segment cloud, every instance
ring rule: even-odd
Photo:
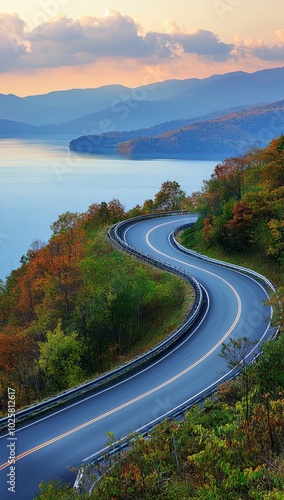
[[[197,30],[191,33],[184,27],[179,27],[173,22],[168,22],[166,32],[144,32],[142,27],[132,18],[110,9],[103,17],[95,17],[89,16],[73,19],[64,16],[53,18],[39,25],[29,32],[25,31],[25,23],[16,16],[3,15],[1,19],[3,28],[2,47],[9,45],[12,58],[8,57],[7,51],[3,51],[3,57],[0,64],[0,71],[4,71],[10,68],[32,68],[55,67],[95,63],[104,58],[142,59],[148,63],[154,64],[161,60],[179,57],[184,53],[192,53],[219,60],[228,57],[232,47],[219,41],[217,36],[209,31]]]
[[[97,57],[109,57],[120,56],[127,57],[136,56],[142,48],[143,44],[142,38],[138,36],[139,27],[135,24],[134,20],[127,16],[122,16],[119,12],[111,11],[108,15],[101,18],[91,17],[82,17],[77,20],[73,20],[64,16],[56,18],[35,28],[29,36],[33,46],[44,46],[47,51],[51,43],[56,44],[60,49],[69,44],[68,52],[74,54],[82,52]],[[128,45],[130,41],[132,45]]]
[[[25,30],[25,23],[15,14],[12,15],[0,13],[0,67],[2,71],[7,71],[14,67],[17,63],[17,61],[20,57],[30,53],[30,43],[26,37]]]
[[[259,59],[267,61],[283,61],[284,59],[284,45],[280,46],[281,45],[267,46],[263,44],[263,45],[254,48],[254,49],[251,54]]]
[[[250,39],[242,41],[237,40],[235,51],[238,57],[250,58],[253,57],[263,61],[277,61],[283,63],[284,57],[284,30],[278,30],[274,33],[275,37],[275,42],[271,44],[265,44],[263,40],[259,40],[255,41]]]
[[[103,17],[88,16],[72,19],[66,16],[51,18],[29,31],[24,21],[16,15],[0,14],[0,72],[6,72],[12,70],[32,70],[48,68],[56,68],[89,65],[94,65],[104,61],[110,62],[114,60],[123,62],[132,60],[139,64],[153,66],[179,60],[186,60],[187,56],[197,57],[203,64],[207,62],[226,63],[232,60],[246,59],[250,57],[270,61],[283,60],[284,40],[284,30],[279,30],[276,34],[275,44],[268,46],[264,42],[242,41],[235,39],[233,43],[225,43],[220,40],[217,34],[207,30],[197,29],[190,29],[171,20],[166,20],[164,32],[145,32],[140,24],[131,17],[110,9]]]
[[[187,31],[173,22],[171,24],[171,29],[166,32],[152,32],[144,33],[142,28],[135,20],[128,16],[124,16],[118,12],[111,10],[103,17],[82,17],[78,20],[74,20],[63,17],[57,18],[41,25],[33,30],[29,38],[32,43],[47,52],[49,45],[56,43],[60,46],[69,43],[69,53],[75,55],[79,53],[92,58],[111,57],[140,58],[155,57],[164,59],[179,56],[182,52],[202,55],[218,59],[225,59],[229,56],[233,46],[220,42],[217,36],[209,31],[199,30],[192,32]],[[62,46],[63,53],[67,52]],[[169,21],[167,27],[169,28]]]
[[[172,42],[179,45],[184,52],[185,53],[198,55],[207,57],[213,60],[220,61],[229,59],[234,48],[234,44],[226,44],[220,41],[217,35],[209,31],[200,29],[192,30],[188,29],[185,25],[179,26],[174,20],[166,20],[165,26]]]
[[[280,30],[278,30],[275,32],[275,36],[279,43],[283,45],[284,43],[284,29]]]
[[[99,18],[90,16],[81,18],[77,20],[73,20],[66,17],[59,17],[42,24],[36,28],[30,33],[29,38],[32,45],[33,54],[38,51],[47,55],[50,50],[53,51],[53,47],[57,46],[59,53],[65,56],[68,54],[74,58],[74,64],[80,64],[80,59],[83,63],[95,61],[102,58],[145,58],[156,57],[160,58],[171,57],[174,55],[174,44],[171,45],[170,37],[166,34],[154,33],[144,33],[141,26],[133,19],[128,16],[124,16],[116,11],[108,10],[106,15]]]

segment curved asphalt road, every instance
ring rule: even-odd
[[[2,435],[0,439],[0,499],[9,499],[30,500],[38,489],[39,482],[58,478],[73,484],[77,474],[69,471],[68,465],[76,467],[104,447],[106,440],[105,434],[110,431],[119,439],[145,425],[192,398],[223,378],[222,373],[227,370],[224,362],[219,356],[222,342],[226,342],[232,337],[237,338],[246,336],[253,340],[263,340],[268,334],[269,329],[268,318],[271,314],[270,308],[262,305],[268,294],[256,281],[241,274],[188,256],[170,246],[167,235],[178,226],[196,219],[187,215],[147,220],[135,224],[127,229],[124,236],[127,242],[131,245],[188,271],[196,277],[208,294],[209,304],[206,316],[180,344],[154,364],[125,380],[39,420],[25,425],[18,429],[15,437]],[[8,483],[11,464],[7,462],[14,445],[17,457],[15,465],[15,492],[7,490],[14,485]]]

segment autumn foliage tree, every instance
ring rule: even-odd
[[[153,205],[156,210],[164,211],[179,210],[182,208],[182,204],[185,199],[186,195],[185,191],[182,190],[179,184],[175,181],[167,181],[162,184],[162,186],[160,190],[155,196]]]
[[[108,204],[104,201],[100,203],[95,203],[90,206],[85,214],[83,214],[83,218],[88,222],[86,223],[91,222],[96,225],[103,227],[108,224],[113,224],[125,218],[126,214],[123,206],[118,199],[113,198]]]
[[[253,221],[253,213],[252,209],[248,207],[244,201],[234,203],[233,213],[233,217],[224,226],[227,230],[227,236],[231,246],[236,249],[245,250],[247,247],[247,243],[249,239],[252,227]]]
[[[34,394],[38,395],[38,383],[36,369],[36,361],[38,350],[37,344],[33,338],[27,335],[18,327],[6,326],[2,331],[0,335],[0,377],[1,401],[2,411],[5,411],[8,391],[8,387],[12,386],[17,389],[17,404],[20,405],[29,403],[34,399]]]

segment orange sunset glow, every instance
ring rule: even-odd
[[[0,1],[0,34],[1,70],[0,93],[13,93],[22,96],[72,88],[88,88],[117,83],[133,87],[167,79],[203,78],[213,74],[221,74],[234,71],[253,71],[282,66],[284,58],[284,31],[281,21],[283,17],[283,2],[275,0],[272,5],[260,5],[253,0],[205,0],[197,6],[195,2],[176,1],[174,10],[171,2],[157,1],[150,9],[136,5],[128,1],[111,1],[106,4],[87,1],[78,2],[62,0],[28,1],[28,5],[12,0],[7,8],[6,2]]]

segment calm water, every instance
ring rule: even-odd
[[[68,150],[69,137],[60,139],[32,140],[0,140],[0,278],[4,279],[13,269],[19,267],[20,256],[25,255],[34,240],[48,241],[50,234],[50,224],[56,220],[59,215],[67,211],[83,213],[94,202],[109,201],[113,198],[118,198],[127,210],[149,198],[153,198],[160,188],[162,183],[167,180],[176,180],[188,194],[201,188],[204,179],[208,179],[218,161],[182,160],[128,160],[115,157],[93,156],[80,156]]]

